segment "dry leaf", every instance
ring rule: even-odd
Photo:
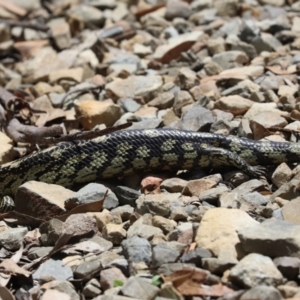
[[[32,273],[20,267],[11,259],[6,259],[1,262],[0,267],[1,270],[5,270],[6,272],[11,274],[14,275],[24,275],[25,277],[29,277],[31,274]]]
[[[15,211],[11,211],[6,213],[0,214],[0,220],[5,220],[7,223],[12,224],[16,224],[26,226],[28,226],[32,228],[36,228],[40,226],[44,221],[45,220],[35,218]]]
[[[71,210],[66,214],[57,216],[54,218],[60,219],[58,220],[64,221],[71,215],[76,214],[90,212],[97,212],[101,211],[103,204],[105,197],[106,199],[107,191],[103,199],[93,202],[80,205],[77,206]]]
[[[201,284],[207,279],[208,272],[200,269],[184,269],[175,272],[167,276],[162,276],[164,282],[172,282],[174,287],[184,296],[206,296],[219,297],[225,294],[234,291],[221,284],[209,286]]]

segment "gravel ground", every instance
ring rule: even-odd
[[[5,111],[6,92],[12,92],[22,104],[17,115],[22,124],[42,127],[60,124],[69,133],[132,123],[131,129],[171,128],[238,136],[258,140],[298,142],[300,127],[300,2],[295,0],[197,0],[191,1],[169,0],[105,0],[23,1],[0,1],[0,99]],[[16,213],[1,214],[0,247],[0,298],[5,299],[26,299],[161,300],[174,299],[263,300],[300,299],[300,168],[295,164],[280,163],[269,167],[266,178],[254,179],[234,169],[178,171],[174,173],[137,174],[105,182],[91,183],[74,192],[57,185],[31,181],[21,185],[15,196]],[[0,163],[6,163],[30,151],[28,144],[7,132],[14,141],[0,132]]]

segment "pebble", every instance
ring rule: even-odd
[[[246,288],[252,288],[259,285],[276,285],[274,286],[281,284],[283,281],[283,276],[276,267],[272,260],[268,257],[260,254],[255,253],[251,253],[246,256],[237,263],[230,271],[229,277],[235,284],[240,285]]]

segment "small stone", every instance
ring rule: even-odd
[[[272,174],[272,181],[274,185],[278,188],[289,181],[292,177],[292,172],[288,165],[285,163],[281,163]]]
[[[195,229],[193,223],[187,222],[183,223],[182,223],[175,228],[168,236],[168,240],[171,241],[176,241],[187,245],[192,243],[194,239],[194,233]]]
[[[146,46],[138,43],[135,43],[133,49],[133,53],[139,56],[140,57],[142,57],[152,54],[152,50],[150,46]]]
[[[117,79],[111,82],[106,85],[106,92],[109,97],[116,100],[120,98],[123,98],[139,96],[145,96],[149,98],[160,90],[163,84],[162,80],[160,76],[131,76],[125,79]]]
[[[73,278],[73,273],[70,267],[63,264],[62,261],[58,260],[48,259],[48,260],[41,264],[38,269],[34,272],[32,276],[34,280],[39,280],[44,276],[50,276],[57,280],[72,280]]]
[[[13,147],[12,142],[12,141],[7,135],[2,132],[0,132],[0,163],[3,164],[7,163],[13,160],[14,156],[15,156]]]
[[[109,223],[105,225],[102,232],[104,238],[110,241],[115,245],[120,245],[123,240],[125,239],[127,234],[123,227],[123,225],[113,224],[114,223]]]
[[[202,260],[205,258],[209,258],[212,256],[210,251],[206,250],[207,249],[195,248],[197,249],[188,252],[181,257],[181,262],[184,263],[194,264],[197,267],[201,268],[202,266]]]
[[[95,183],[90,183],[75,193],[65,201],[65,207],[68,209],[72,209],[77,206],[80,205],[93,202],[98,201],[102,199],[104,199],[103,207],[105,209],[110,209],[114,208],[118,206],[118,200],[116,196],[110,189],[105,186],[101,184]],[[106,193],[107,192],[105,199],[103,198]]]
[[[153,226],[160,228],[163,232],[164,234],[168,234],[170,232],[176,227],[177,223],[172,220],[170,220],[166,218],[159,216],[154,216],[152,220],[152,221]]]
[[[211,111],[199,105],[195,105],[191,106],[187,106],[183,108],[183,109],[187,108],[187,112],[183,112],[182,120],[181,120],[177,122],[176,123],[174,127],[176,129],[184,130],[199,131],[204,131],[211,126],[214,121]]]
[[[101,26],[104,21],[104,16],[101,10],[98,9],[94,7],[87,5],[76,5],[69,9],[68,12],[68,17],[70,18],[69,22],[76,22],[74,21],[80,22],[80,21],[85,24],[89,24],[90,23],[96,25]]]
[[[102,212],[99,212],[87,213],[88,216],[92,217],[96,220],[97,226],[99,230],[99,231],[103,231],[102,230],[106,224],[111,223],[113,223],[114,220],[112,214],[108,211],[104,209]]]
[[[54,247],[32,247],[28,252],[28,254],[27,255],[30,260],[34,260],[44,256],[48,255],[53,248]]]
[[[282,283],[283,279],[282,274],[278,270],[270,258],[257,253],[249,254],[239,261],[237,265],[232,268],[230,272],[230,279],[234,284],[240,285],[244,287],[249,288],[253,287],[257,285],[277,285]]]
[[[283,300],[283,298],[280,292],[274,287],[261,284],[262,285],[260,285],[253,287],[245,292],[239,299],[242,300],[251,300],[255,299],[272,300]]]
[[[188,90],[194,87],[194,86],[198,86],[199,84],[200,83],[198,78],[196,72],[195,72],[189,68],[188,68],[185,67],[180,69],[176,79],[175,78],[175,82],[181,89],[186,90]]]
[[[129,261],[138,263],[140,262],[144,262],[148,265],[151,263],[152,259],[152,253],[151,246],[147,239],[141,238],[137,236],[132,236],[134,237],[128,238],[121,243],[122,248],[124,253],[124,255]]]
[[[299,197],[295,199],[290,201],[284,205],[281,211],[282,215],[284,221],[300,225],[300,217],[298,211],[299,213],[300,205],[300,199]]]
[[[157,294],[159,292],[159,288],[153,285],[147,280],[143,278],[135,276],[136,277],[131,276],[125,284],[121,289],[121,293],[125,296],[132,298],[143,300],[149,300],[154,299],[154,298]]]
[[[121,116],[121,108],[117,105],[108,101],[102,102],[94,100],[87,100],[82,102],[75,102],[75,106],[76,114],[80,122],[85,129],[89,130],[93,129],[96,125],[100,124],[104,124],[107,126],[112,126]]]
[[[215,208],[216,209],[211,209],[206,212],[203,217],[195,239],[198,247],[206,249],[210,251],[215,255],[222,259],[222,252],[226,253],[226,257],[231,256],[233,262],[238,257],[243,257],[245,253],[242,248],[236,230],[243,228],[251,228],[258,223],[254,220],[246,213],[237,209]]]
[[[66,280],[63,281],[59,280],[54,280],[43,284],[41,287],[43,289],[48,290],[46,289],[51,289],[59,291],[65,293],[69,295],[71,300],[80,300],[80,297],[75,290],[74,286],[68,281]],[[59,297],[53,297],[55,298],[54,299],[60,299]],[[50,298],[51,299],[52,299],[54,298]]]
[[[202,268],[206,270],[207,270],[213,274],[219,275],[223,275],[223,273],[227,270],[231,269],[235,264],[236,266],[236,262],[229,261],[222,259],[211,257],[207,258],[203,258],[202,261]]]
[[[153,248],[153,258],[152,262],[153,266],[160,266],[165,263],[172,263],[177,261],[184,249],[185,249],[186,245],[173,241],[171,242],[164,242],[160,243],[154,247]]]
[[[176,222],[181,221],[186,221],[188,217],[188,215],[184,207],[175,207],[171,209],[170,219],[176,221]]]
[[[180,193],[163,193],[161,194],[152,194],[142,195],[138,198],[136,202],[137,208],[137,212],[141,214],[150,213],[162,216],[164,217],[168,217],[170,215],[170,211],[171,203],[177,200],[178,200],[181,195]]]
[[[176,116],[180,117],[182,113],[182,108],[190,104],[193,104],[194,102],[194,101],[190,93],[186,91],[180,91],[175,94],[175,98],[173,106],[173,109],[176,115]]]
[[[21,247],[23,243],[23,239],[25,235],[26,235],[28,231],[26,227],[22,228],[14,228],[8,229],[4,231],[0,232],[0,245],[8,250],[13,251],[17,250]]]
[[[121,281],[125,284],[127,280],[127,279],[121,271],[120,269],[116,268],[109,268],[105,270],[102,270],[100,273],[100,281],[101,287],[104,291],[106,290],[114,287],[114,283],[116,280]]]
[[[170,108],[173,106],[175,98],[174,93],[170,92],[164,92],[160,94],[155,98],[149,102],[148,101],[148,106],[152,106],[156,107],[161,110],[161,109],[165,109]]]
[[[130,205],[131,207],[135,207],[135,203],[141,194],[140,192],[125,186],[117,186],[114,190],[115,193],[119,201],[120,205]]]
[[[35,217],[52,217],[66,212],[65,207],[65,200],[74,195],[74,192],[63,187],[58,185],[35,181],[28,181],[19,187],[16,193],[15,202],[16,207],[16,211]]]
[[[122,222],[128,221],[130,218],[130,217],[134,212],[134,208],[129,205],[124,205],[115,208],[111,210],[111,212],[114,216],[114,214],[119,214],[121,216]]]
[[[249,58],[248,57],[244,52],[240,51],[225,51],[227,52],[220,53],[213,55],[212,60],[216,63],[221,66],[223,70],[228,69],[229,69],[243,65],[248,63],[249,62]]]
[[[89,298],[93,298],[101,294],[102,291],[101,290],[99,281],[96,279],[94,278],[87,282],[82,291],[82,292],[84,296]]]
[[[253,252],[258,253],[272,257],[289,256],[293,256],[300,257],[300,225],[298,225],[275,219],[271,219],[267,220],[260,224],[255,223],[252,227],[237,228],[238,235],[241,245],[245,252],[249,253]]]
[[[252,106],[254,102],[238,95],[232,95],[234,96],[229,96],[220,98],[215,104],[215,108],[231,112],[234,115],[241,115],[248,111],[251,106]]]
[[[168,20],[172,20],[175,18],[180,18],[187,19],[190,15],[192,13],[189,4],[178,0],[169,0],[167,1],[165,17]]]
[[[88,261],[84,261],[77,266],[74,272],[74,278],[80,279],[85,278],[94,274],[101,269],[102,265],[100,258],[99,260],[99,255],[98,257],[94,257],[89,259]]]
[[[124,99],[119,99],[118,104],[127,112],[135,112],[142,107],[141,106],[141,105],[131,98],[122,98]]]
[[[144,225],[144,221],[145,217],[141,217],[135,222],[134,222],[128,230],[127,235],[127,237],[138,236],[145,238],[148,240],[151,240],[154,236],[159,235],[157,236],[162,236],[163,234],[162,230],[160,228],[145,224]]]
[[[39,228],[40,234],[41,234],[40,239],[42,245],[47,246],[54,246],[56,242],[61,234],[63,229],[63,222],[57,219],[54,218],[49,221],[42,223]]]
[[[69,24],[62,18],[58,18],[56,19],[52,19],[48,24],[48,25],[51,29],[52,39],[53,37],[56,46],[61,50],[70,48],[71,44],[71,36]]]
[[[188,183],[184,188],[182,191],[182,194],[185,195],[191,196],[195,196],[199,197],[200,196],[202,192],[209,190],[212,188],[216,187],[217,183],[216,181],[210,179],[204,178],[202,179],[192,180],[188,182]]]

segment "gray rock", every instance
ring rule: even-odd
[[[106,192],[107,191],[109,192],[108,193],[104,201],[103,206],[104,209],[111,209],[117,207],[119,203],[117,198],[115,194],[109,189],[103,185],[102,184],[94,183],[90,183],[81,189],[73,196],[69,198],[65,201],[65,207],[69,209],[71,209],[79,205],[94,202],[103,199]]]
[[[125,186],[118,186],[113,190],[117,197],[119,201],[120,205],[127,205],[127,204],[133,207],[135,207],[135,203],[138,198],[141,194],[140,192]]]
[[[220,187],[212,188],[210,189],[202,192],[199,196],[199,201],[204,201],[208,203],[213,205],[217,205],[219,200],[219,198],[221,195],[230,190],[225,186],[218,186]]]
[[[101,294],[102,293],[100,284],[98,280],[94,278],[90,280],[89,280],[84,287],[82,291],[83,295],[88,298],[93,298]]]
[[[94,257],[94,258],[79,264],[74,272],[74,277],[78,279],[87,278],[85,277],[90,276],[101,269],[102,266],[99,256]]]
[[[143,214],[147,213],[151,213],[155,215],[159,215],[164,217],[168,217],[170,213],[171,203],[177,200],[181,195],[181,193],[162,193],[160,194],[149,194],[145,195],[143,194],[138,198],[136,202],[137,208],[137,212],[143,215]]]
[[[236,262],[228,261],[226,260],[213,257],[209,257],[207,258],[203,258],[202,261],[202,268],[207,270],[211,272],[213,274],[219,275],[223,275],[223,273],[231,268],[236,265]]]
[[[177,129],[185,130],[198,131],[205,131],[210,128],[211,125],[214,121],[211,111],[199,105],[195,105],[195,106],[190,107],[187,112],[183,115],[182,120],[178,121]]]
[[[257,192],[251,192],[253,193],[244,194],[242,197],[243,200],[255,206],[262,205],[267,205],[268,201],[264,196]]]
[[[141,106],[141,105],[131,98],[123,98],[118,101],[118,103],[125,111],[126,112],[136,112]]]
[[[243,294],[239,299],[242,300],[254,300],[252,299],[261,300],[283,300],[283,298],[281,294],[275,287],[271,286],[262,285],[258,285],[250,289]]]
[[[42,245],[47,246],[54,246],[57,240],[61,234],[62,232],[64,222],[54,218],[50,220],[50,221],[42,223],[39,228],[40,234],[41,234],[40,239]]]
[[[132,236],[134,237],[128,238],[121,243],[124,255],[129,261],[138,263],[141,262],[145,262],[146,264],[150,264],[152,259],[152,251],[151,246],[147,239],[141,238],[137,236]]]
[[[133,213],[134,212],[134,208],[132,206],[128,205],[121,205],[123,206],[119,206],[111,210],[111,212],[114,216],[114,214],[119,214],[121,216],[122,220],[122,222],[128,221],[130,217]]]
[[[103,270],[101,270],[100,275],[100,281],[101,287],[104,291],[114,287],[114,284],[115,280],[119,280],[123,282],[125,285],[125,283],[127,280],[127,279],[121,271],[121,270],[115,267],[114,267]]]
[[[185,249],[186,245],[173,241],[171,242],[167,242],[161,243],[157,245],[153,248],[153,261],[152,259],[153,266],[159,266],[166,263],[172,263],[177,261],[184,249]]]
[[[50,259],[40,265],[38,269],[34,272],[32,276],[34,280],[39,280],[43,278],[45,276],[49,277],[48,276],[52,277],[56,280],[61,280],[59,281],[68,280],[72,280],[73,278],[73,273],[70,267],[61,262],[63,261]]]
[[[274,264],[272,260],[268,257],[260,254],[253,253],[247,255],[234,266],[230,271],[229,278],[233,283],[246,288],[250,288],[259,285],[280,285],[283,281],[283,277]]]
[[[48,254],[54,248],[52,247],[34,247],[30,248],[27,255],[30,260],[34,260],[38,258],[42,257]]]
[[[196,249],[188,252],[181,257],[181,262],[184,263],[188,263],[193,264],[197,267],[202,267],[202,260],[206,258],[210,258],[212,256],[209,250],[197,248]]]
[[[128,281],[126,283],[121,289],[121,293],[125,296],[142,300],[152,300],[156,296],[159,291],[159,288],[151,284],[152,283],[147,280],[136,276],[134,277],[130,277]]]
[[[268,220],[260,224],[256,224],[252,227],[244,228],[237,229],[238,236],[240,240],[241,245],[245,252],[249,253],[253,252],[258,253],[272,257],[289,256],[300,257],[300,225],[292,224],[284,221],[273,219]]]
[[[0,232],[0,245],[6,249],[12,251],[18,250],[22,245],[24,236],[27,234],[28,230],[28,229],[24,227],[25,228],[14,228],[8,229],[4,231]]]
[[[238,51],[227,51],[222,53],[216,54],[212,57],[212,60],[223,68],[223,70],[230,69],[236,67],[241,66],[249,62],[249,57],[244,53],[246,52]]]

